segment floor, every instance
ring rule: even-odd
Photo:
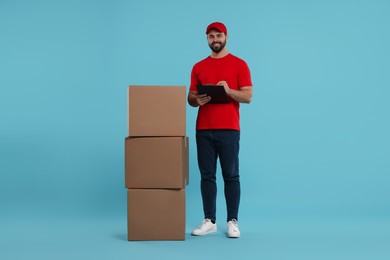
[[[338,219],[270,218],[248,219],[244,222],[240,222],[242,237],[238,239],[226,239],[225,225],[219,225],[217,233],[202,237],[194,237],[190,235],[191,229],[200,224],[190,217],[187,221],[186,241],[145,241],[131,242],[127,241],[126,226],[126,215],[100,217],[86,216],[50,216],[29,214],[18,214],[18,216],[3,216],[0,226],[0,259],[95,259],[198,259],[207,257],[207,259],[315,259],[351,259],[386,260],[390,259],[390,220],[377,218],[357,219]]]

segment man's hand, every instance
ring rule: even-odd
[[[223,86],[227,95],[230,95],[230,89],[226,81],[220,81],[216,84],[219,86]]]
[[[198,94],[200,95],[196,95],[196,100],[199,106],[201,106],[207,103],[211,100],[211,97],[206,94]]]
[[[203,105],[208,103],[211,99],[211,97],[206,95],[207,94],[196,94],[198,93],[194,91],[190,91],[188,95],[188,102],[191,106],[195,107],[199,106],[203,106]]]

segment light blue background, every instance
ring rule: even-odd
[[[389,110],[390,84],[390,2],[383,0],[277,1],[159,1],[155,0],[137,1],[44,1],[0,0],[0,259],[150,259],[158,257],[163,259],[204,258],[205,251],[215,259],[237,258],[252,259],[390,259],[390,228],[390,136]],[[190,138],[190,184],[187,189],[187,239],[183,242],[126,242],[126,191],[124,187],[124,138],[127,132],[127,86],[131,84],[154,85],[189,85],[190,72],[194,63],[210,54],[204,33],[207,25],[214,21],[223,21],[229,30],[228,50],[247,61],[251,69],[254,91],[252,104],[241,106],[241,153],[242,199],[240,215],[242,236],[238,241],[225,239],[225,210],[221,177],[219,181],[218,208],[219,232],[211,237],[193,238],[188,233],[201,222],[202,215],[194,134],[196,110],[187,105],[187,134]]]

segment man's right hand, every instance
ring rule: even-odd
[[[207,103],[211,100],[211,97],[206,94],[196,94],[198,93],[194,91],[190,91],[188,95],[188,102],[191,106],[195,107],[200,106],[202,106]]]
[[[206,94],[198,94],[200,95],[196,95],[196,99],[198,104],[200,105],[198,106],[202,106],[207,103],[211,100],[211,97]]]

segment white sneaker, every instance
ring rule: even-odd
[[[240,231],[238,227],[238,223],[236,219],[233,219],[227,223],[227,236],[230,238],[239,238],[240,236]]]
[[[199,227],[192,231],[192,235],[196,236],[200,236],[215,232],[217,231],[217,225],[212,223],[210,219],[204,219],[202,223]]]

